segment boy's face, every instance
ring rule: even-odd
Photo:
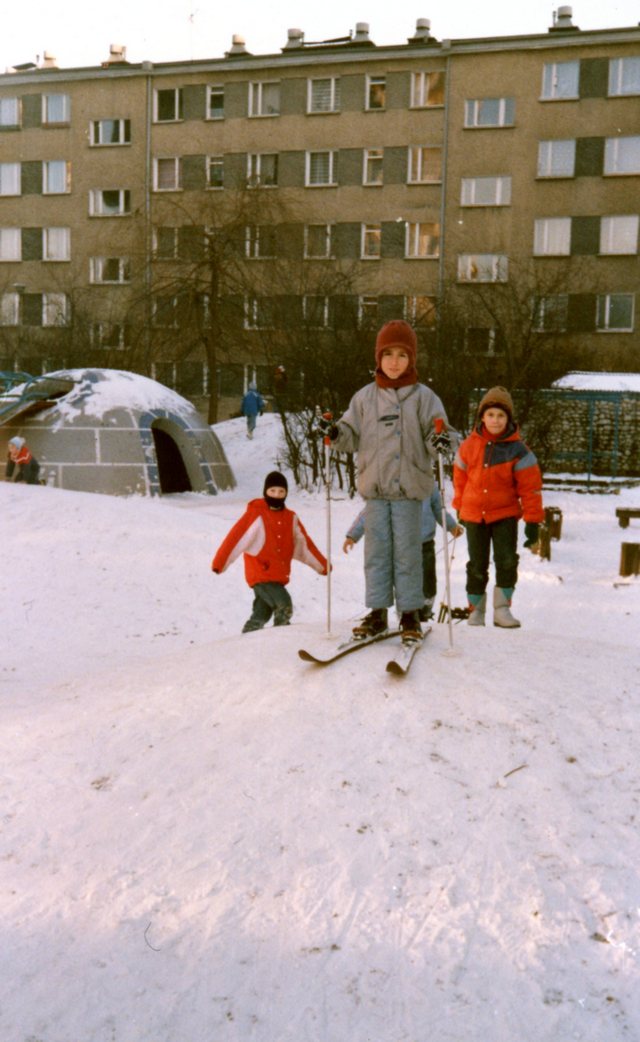
[[[285,499],[287,494],[287,490],[281,486],[272,486],[267,488],[265,494],[270,497],[274,499]]]
[[[390,347],[383,350],[380,361],[380,367],[384,375],[391,379],[396,379],[404,374],[409,365],[409,355],[404,348],[396,347]]]
[[[489,434],[493,436],[498,436],[504,432],[507,426],[508,420],[508,414],[502,409],[495,407],[489,407],[482,413],[482,420]]]

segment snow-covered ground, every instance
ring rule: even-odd
[[[436,625],[405,681],[384,673],[389,645],[372,647],[323,670],[299,661],[297,648],[326,640],[326,580],[295,563],[291,587],[296,610],[292,627],[240,635],[251,601],[239,562],[220,578],[209,572],[213,551],[279,458],[276,418],[264,416],[251,443],[241,419],[217,427],[237,476],[238,489],[215,497],[118,498],[1,484],[3,656],[0,664],[1,846],[0,1041],[7,1042],[631,1042],[640,1036],[640,727],[639,578],[619,578],[620,543],[640,540],[640,521],[620,530],[614,508],[640,504],[640,488],[613,495],[553,491],[545,499],[563,511],[562,535],[547,563],[523,550],[514,610],[524,624],[517,632],[455,625],[452,656],[447,625]],[[341,539],[359,503],[340,498],[333,502],[333,629],[348,628],[363,607],[362,547],[344,556]],[[292,493],[288,499],[318,544],[325,547],[325,495]],[[464,606],[464,546],[458,541],[452,566],[453,604]]]

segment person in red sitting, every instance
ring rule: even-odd
[[[5,472],[6,480],[17,482],[24,482],[28,484],[37,484],[40,467],[38,461],[34,458],[23,437],[14,435],[8,442],[8,455]]]
[[[254,595],[252,614],[243,627],[243,633],[261,629],[273,617],[274,626],[288,625],[293,612],[292,599],[286,587],[290,578],[291,563],[294,558],[309,566],[322,575],[327,575],[327,561],[312,541],[296,514],[284,505],[289,486],[284,475],[274,470],[265,479],[263,497],[249,501],[244,514],[231,529],[216,552],[211,566],[214,573],[219,574],[225,571],[240,555],[244,555],[245,578]]]

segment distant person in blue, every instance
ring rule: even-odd
[[[422,504],[421,534],[424,606],[420,609],[420,621],[427,622],[433,615],[433,606],[437,590],[435,551],[435,539],[436,523],[442,525],[442,501],[440,491],[436,484],[429,498],[425,499]],[[348,530],[343,547],[343,552],[348,553],[364,534],[366,508],[363,508]],[[447,510],[446,517],[447,530],[455,539],[464,533],[464,528],[458,524],[454,517]]]
[[[247,438],[253,439],[253,433],[256,427],[257,417],[259,413],[261,416],[265,408],[265,404],[261,396],[257,390],[256,384],[252,382],[243,398],[241,408],[242,415],[246,417],[247,421]]]

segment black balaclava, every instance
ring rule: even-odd
[[[285,489],[285,492],[288,492],[288,485],[286,477],[281,473],[277,471],[273,471],[266,476],[263,493],[265,500],[270,508],[276,510],[280,510],[284,509],[286,498],[278,499],[267,495],[267,489],[273,487],[280,487]]]

